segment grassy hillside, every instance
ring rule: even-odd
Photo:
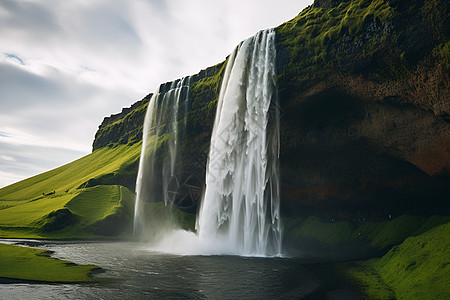
[[[450,221],[450,216],[438,216],[424,217],[407,215],[403,215],[391,220],[377,221],[339,221],[329,222],[313,216],[305,219],[299,218],[284,218],[285,236],[289,239],[298,239],[307,238],[330,246],[348,243],[356,241],[362,242],[371,248],[381,250],[386,250],[395,245],[402,243],[407,237],[419,235],[437,226],[441,225]]]
[[[98,267],[91,265],[77,265],[70,262],[48,257],[47,251],[43,250],[10,245],[0,244],[0,278],[37,281],[59,283],[90,282],[94,280],[88,275]]]
[[[141,147],[141,142],[131,145],[121,145],[101,148],[86,156],[71,163],[4,188],[0,190],[0,238],[77,239],[81,239],[129,237],[132,229],[135,196],[132,190],[121,183],[135,182]],[[177,209],[161,208],[157,204],[152,211],[166,211],[166,215],[174,218],[184,228],[192,230],[195,216],[183,213]]]
[[[134,194],[128,188],[113,183],[115,178],[120,178],[130,173],[135,174],[136,170],[130,170],[130,166],[136,165],[140,155],[140,142],[132,146],[123,145],[112,148],[102,148],[78,160],[58,168],[25,180],[4,188],[0,190],[0,237],[53,238],[92,238],[100,236],[106,236],[117,235],[130,228],[134,204]]]
[[[372,299],[450,299],[450,223],[447,223],[430,230],[417,236],[407,238],[402,244],[394,247],[385,255],[379,259],[350,263],[343,265],[346,274],[357,282],[363,289],[368,297]]]
[[[104,148],[97,150],[90,154],[75,161],[60,167],[9,186],[0,189],[0,208],[16,205],[22,202],[44,198],[46,197],[43,193],[48,194],[56,191],[54,195],[58,195],[75,190],[90,179],[97,178],[107,174],[113,174],[117,176],[126,171],[126,167],[136,162],[140,156],[141,144],[138,143],[132,146],[127,146],[123,145],[112,148]]]

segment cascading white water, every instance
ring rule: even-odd
[[[282,231],[279,210],[279,114],[276,103],[275,68],[276,51],[275,46],[275,31],[269,28],[242,42],[229,57],[220,92],[212,136],[206,173],[206,187],[199,212],[197,227],[200,243],[206,243],[227,245],[226,253],[245,255],[274,255],[281,254]]]
[[[182,123],[182,127],[179,126],[180,115],[179,106],[183,101],[186,109],[188,102],[190,76],[185,78],[161,85],[158,90],[150,99],[144,122],[142,147],[138,173],[136,184],[136,196],[134,222],[134,235],[140,234],[145,226],[145,216],[143,210],[143,205],[145,201],[154,202],[164,201],[167,206],[173,204],[176,191],[170,190],[170,186],[174,180],[178,149],[178,143],[180,136],[179,129],[183,129],[187,123]],[[182,116],[185,120],[187,110],[185,109]],[[166,141],[166,147],[160,147]],[[156,165],[158,159],[160,164]],[[162,153],[167,152],[168,156]]]

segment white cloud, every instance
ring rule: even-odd
[[[13,157],[8,155],[0,155],[0,160],[8,161],[13,162],[17,160]]]
[[[202,69],[222,61],[240,41],[254,34],[259,30],[277,25],[292,18],[313,1],[283,0],[263,3],[257,0],[223,0],[219,1],[197,0],[112,0],[77,0],[59,1],[37,0],[1,0],[0,5],[0,131],[7,134],[0,134],[1,142],[17,147],[15,151],[21,152],[25,146],[58,149],[67,154],[68,148],[76,151],[70,155],[59,156],[54,165],[65,163],[90,150],[96,129],[104,117],[117,112],[156,89],[160,83],[196,73]],[[34,155],[36,168],[27,173],[24,168],[20,174],[26,177],[53,165],[43,164]],[[4,171],[3,164],[8,160],[0,159],[0,168]],[[24,156],[16,157],[16,163],[20,163]],[[11,180],[16,180],[15,172],[11,171]]]

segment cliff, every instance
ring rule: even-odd
[[[105,118],[97,130],[93,144],[93,151],[108,146],[110,147],[121,144],[126,144],[131,145],[142,140],[142,130],[145,116],[149,102],[153,94],[151,93],[128,108],[124,108],[121,113],[115,114]],[[191,83],[194,87],[191,97],[204,99],[210,101],[214,99],[218,85],[218,80],[215,85],[208,81],[207,84],[204,83],[205,79],[211,80],[220,70],[223,63],[201,70],[198,74],[191,76]],[[161,85],[161,89],[167,88],[170,84],[170,82]],[[195,100],[193,105],[194,109],[199,105],[199,100]],[[198,123],[193,117],[191,121]],[[209,116],[208,119],[210,119],[214,116]]]
[[[448,214],[450,157],[449,78],[450,47],[448,21],[448,2],[439,0],[419,1],[356,0],[348,1],[322,0],[307,8],[292,20],[277,27],[277,54],[278,83],[281,115],[281,207],[284,215],[294,217],[316,215],[328,219],[382,218],[407,213],[426,215],[437,213]],[[224,62],[193,76],[191,80],[189,113],[187,119],[187,137],[182,143],[184,171],[180,196],[188,202],[188,211],[194,211],[200,199],[211,132]],[[94,150],[102,147],[136,143],[142,138],[143,118],[148,96],[129,110],[105,119],[96,135]],[[138,169],[136,163],[127,174],[135,178]]]
[[[281,156],[284,188],[282,189],[285,213],[306,215],[317,214],[330,218],[380,217],[405,213],[422,214],[442,213],[443,207],[448,213],[448,205],[445,200],[449,194],[448,176],[450,168],[449,86],[448,59],[449,51],[447,19],[448,4],[442,1],[340,1],[316,1],[313,7],[309,7],[294,19],[278,28],[280,63],[279,85],[283,111]]]

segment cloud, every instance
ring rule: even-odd
[[[0,155],[0,160],[13,162],[17,161],[13,156],[5,155]]]
[[[160,83],[196,73],[202,69],[223,61],[238,43],[261,29],[277,25],[292,18],[313,1],[283,0],[262,3],[258,0],[222,0],[218,1],[200,0],[75,0],[59,1],[37,0],[2,0],[0,4],[0,142],[2,147],[0,161],[0,167],[4,176],[10,176],[10,182],[73,160],[80,155],[89,153],[96,129],[104,117],[118,112],[156,89]],[[47,156],[43,159],[29,150],[36,149],[36,154]],[[7,146],[12,147],[7,151],[2,149]]]
[[[0,2],[0,11],[2,11],[2,18],[0,18],[0,28],[2,28],[0,32],[9,36],[12,35],[16,35],[16,38],[21,38],[25,36],[30,36],[32,33],[28,30],[33,28],[33,33],[37,36],[48,36],[61,28],[51,5],[43,6],[42,3],[27,1],[4,0]]]
[[[11,53],[5,53],[5,57],[8,58],[12,59],[12,60],[21,64],[22,65],[24,65],[24,63],[22,59],[16,55]]]
[[[0,172],[0,186],[5,186],[26,178],[60,166],[66,162],[68,162],[76,158],[83,156],[83,152],[67,149],[63,149],[43,146],[23,145],[14,145],[0,140],[0,163],[1,167]]]

